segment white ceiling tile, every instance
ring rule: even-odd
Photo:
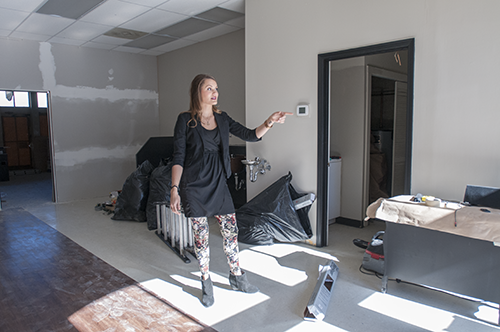
[[[0,29],[13,30],[27,18],[30,14],[29,12],[23,12],[15,10],[5,9],[0,9]]]
[[[149,55],[156,56],[160,55],[164,53],[163,51],[155,51],[151,50],[147,50],[142,52],[139,54],[145,55]]]
[[[245,28],[245,17],[243,16],[226,22],[224,24],[241,28]]]
[[[195,15],[205,11],[213,8],[226,1],[216,0],[202,0],[204,1],[196,0],[171,0],[166,3],[157,7],[157,8],[171,11],[182,14],[189,15]]]
[[[188,18],[188,16],[167,11],[158,9],[153,9],[131,20],[120,26],[120,27],[130,29],[146,32],[150,33],[184,20]]]
[[[49,35],[55,35],[74,22],[76,20],[71,19],[46,15],[41,14],[33,13],[16,29],[17,31],[31,33]]]
[[[122,38],[118,38],[109,36],[102,35],[98,37],[97,37],[92,40],[94,42],[108,44],[117,46],[118,45],[122,45],[126,43],[130,42],[130,40]]]
[[[136,48],[132,47],[120,46],[113,49],[114,51],[118,51],[130,53],[134,53],[137,54],[143,51],[144,51],[144,49]]]
[[[90,40],[97,37],[113,28],[114,27],[110,26],[78,21],[73,24],[62,31],[56,35],[56,37],[76,39],[84,41]]]
[[[82,46],[86,47],[90,47],[100,49],[110,50],[116,47],[116,45],[100,43],[91,41],[84,44]]]
[[[171,51],[178,49],[195,44],[198,42],[192,40],[182,39],[178,39],[177,41],[171,42],[167,44],[156,47],[151,49],[153,51],[160,51],[163,53]]]
[[[18,10],[26,12],[31,12],[37,9],[40,5],[46,1],[47,0],[0,0],[0,8],[6,8]]]
[[[74,20],[53,15],[42,14],[34,12],[43,6],[47,0],[0,0],[0,38],[6,38],[56,42],[71,45],[77,45],[110,50],[129,43],[128,39],[105,36],[103,34],[115,28],[121,28],[152,33],[182,23],[187,19],[217,7],[244,13],[245,5],[244,0],[106,0],[95,8],[81,19]],[[177,40],[149,50],[140,49],[140,54],[157,55],[231,32],[244,27],[244,17],[227,22],[223,25],[213,28],[192,35],[185,39]],[[136,52],[135,49],[120,48],[129,52]]]
[[[82,40],[81,40],[66,38],[57,37],[53,37],[48,40],[49,43],[52,43],[64,44],[68,45],[79,46],[86,42]]]
[[[226,25],[225,24],[221,24],[214,27],[197,33],[186,37],[187,38],[191,40],[202,41],[206,40],[227,34],[235,31],[240,30],[240,28]]]
[[[82,21],[101,24],[108,25],[114,25],[118,26],[142,14],[151,9],[151,8],[144,6],[123,2],[116,0],[108,0],[86,15],[81,18]]]
[[[224,3],[219,5],[219,7],[235,11],[242,13],[245,13],[245,0],[229,0],[231,1],[224,2]]]
[[[167,2],[170,0],[121,0],[119,1],[133,3],[150,7],[152,7],[152,8]]]
[[[14,31],[9,37],[15,38],[18,39],[23,39],[37,41],[46,41],[51,38],[51,36],[38,34],[24,32]]]

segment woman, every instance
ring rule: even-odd
[[[202,301],[204,306],[209,307],[214,303],[213,286],[209,273],[209,229],[207,217],[215,216],[220,227],[230,271],[229,281],[232,289],[250,293],[256,293],[259,289],[249,283],[246,276],[239,266],[239,258],[235,210],[226,181],[231,174],[229,147],[229,133],[247,141],[259,141],[266,132],[276,123],[284,123],[286,116],[294,113],[275,112],[260,126],[252,130],[235,121],[217,108],[218,98],[218,87],[214,78],[208,75],[200,74],[193,79],[190,90],[190,111],[179,114],[174,131],[174,150],[170,204],[172,211],[179,214],[182,205],[185,216],[191,219],[195,241],[195,252],[200,266],[203,296]]]

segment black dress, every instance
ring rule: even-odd
[[[231,195],[228,187],[221,155],[220,148],[221,137],[220,136],[219,127],[209,131],[200,125],[202,139],[204,148],[203,159],[203,165],[196,180],[191,182],[181,181],[181,189],[180,194],[185,216],[188,217],[210,217],[216,215],[222,215],[236,212],[235,211]]]

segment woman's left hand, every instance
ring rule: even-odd
[[[280,123],[280,124],[284,123],[287,115],[291,115],[295,114],[291,112],[286,112],[278,111],[276,112],[275,112],[268,118],[268,122],[276,123]]]
[[[267,118],[263,124],[256,128],[256,135],[259,139],[265,135],[268,130],[272,127],[274,123],[280,123],[280,124],[284,123],[287,115],[293,115],[293,113],[289,112],[276,111],[268,118]]]

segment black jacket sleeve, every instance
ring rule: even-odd
[[[187,122],[190,118],[190,116],[187,112],[179,114],[175,125],[174,132],[174,140],[173,165],[179,165],[184,167],[185,157],[186,159],[187,137]]]
[[[262,140],[256,136],[256,129],[250,129],[244,126],[238,122],[232,119],[227,113],[223,112],[222,113],[222,114],[227,121],[229,125],[229,132],[239,138],[245,141],[252,142],[256,142]]]

